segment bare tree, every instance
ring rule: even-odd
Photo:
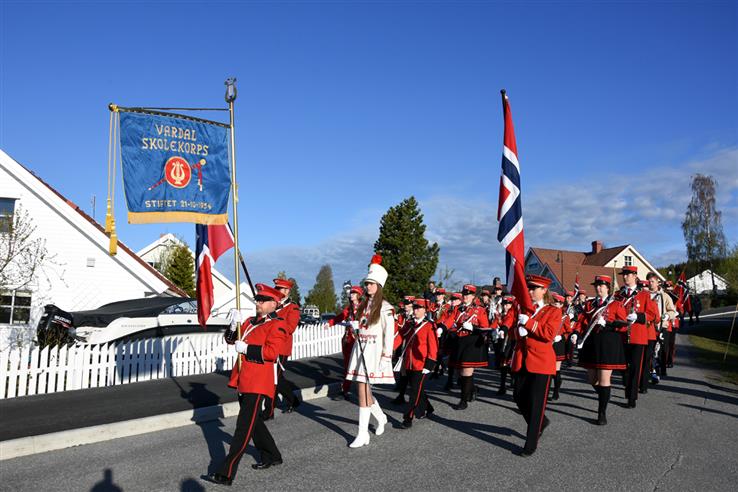
[[[0,291],[20,290],[29,286],[36,278],[38,271],[49,258],[49,253],[46,247],[46,239],[35,235],[36,227],[32,222],[29,214],[19,205],[12,217],[4,217],[0,218],[4,222],[0,225],[0,241]]]
[[[716,210],[716,196],[717,181],[711,176],[698,174],[692,177],[691,187],[692,191],[692,197],[687,209],[682,225],[687,251],[688,262],[698,264],[701,271],[707,265],[714,271],[713,263],[715,259],[724,257],[727,251],[726,242],[721,222],[721,212]],[[713,272],[712,275],[713,293],[716,293],[716,286]]]

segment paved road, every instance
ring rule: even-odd
[[[410,431],[392,427],[382,436],[373,438],[369,446],[356,450],[346,448],[356,430],[357,406],[324,398],[303,404],[301,414],[279,415],[269,426],[286,460],[282,466],[259,472],[252,471],[253,456],[245,456],[235,485],[253,490],[338,490],[350,487],[356,490],[711,490],[734,490],[738,472],[738,387],[707,382],[703,371],[689,363],[688,350],[683,348],[670,378],[640,397],[637,409],[625,409],[621,387],[614,391],[607,427],[597,427],[590,422],[596,415],[596,398],[579,368],[565,369],[562,399],[550,405],[547,413],[552,422],[533,457],[524,459],[513,454],[523,443],[524,421],[515,411],[510,397],[496,397],[497,375],[488,370],[481,372],[481,397],[462,413],[449,408],[458,396],[445,394],[437,383],[432,386],[431,395],[438,416],[433,420],[418,421]],[[213,422],[0,462],[2,490],[60,490],[193,491],[226,489],[200,481],[199,476],[223,458],[234,426],[234,418]],[[401,412],[389,404],[392,392],[379,391],[379,399],[396,425]]]

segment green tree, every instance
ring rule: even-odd
[[[382,218],[378,238],[374,245],[375,251],[383,257],[383,265],[389,273],[389,278],[384,288],[385,299],[396,305],[403,295],[418,295],[423,293],[438,266],[440,248],[436,242],[431,245],[425,237],[426,227],[416,199],[412,195],[387,211]]]
[[[185,243],[182,242],[171,246],[163,256],[162,261],[162,274],[191,297],[195,297],[195,274],[193,254]]]
[[[721,212],[717,211],[715,198],[717,183],[713,177],[700,174],[696,174],[691,181],[692,197],[687,209],[682,225],[683,233],[686,245],[688,262],[699,265],[700,272],[707,267],[714,271],[713,263],[716,259],[725,257],[727,252],[726,241],[721,222]],[[713,277],[713,292],[716,289]]]
[[[301,300],[301,296],[298,284],[295,278],[291,277],[288,278],[285,271],[280,271],[276,277],[280,279],[285,279],[291,281],[293,285],[292,289],[290,291],[289,298],[295,303],[299,305]]]
[[[330,265],[326,264],[321,267],[317,275],[315,284],[308,294],[305,300],[306,304],[312,304],[317,306],[321,313],[332,312],[337,312],[337,299],[334,286],[332,269]]]

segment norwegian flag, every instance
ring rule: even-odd
[[[198,312],[198,320],[201,326],[205,327],[211,311],[214,301],[212,278],[212,266],[223,253],[234,246],[234,239],[229,226],[225,225],[208,225],[196,224],[196,256],[197,268],[196,293]]]
[[[502,96],[504,121],[504,134],[502,164],[502,171],[500,181],[498,216],[499,227],[498,232],[498,239],[506,251],[506,261],[507,287],[510,293],[516,297],[522,312],[534,312],[533,306],[526,285],[524,267],[524,238],[521,193],[520,167],[517,156],[517,149],[512,118],[508,100],[504,88],[501,92]]]
[[[676,285],[675,292],[677,296],[676,309],[681,312],[690,311],[689,288],[686,281],[686,276],[684,271],[682,271]]]
[[[578,272],[577,271],[574,283],[575,292],[575,296],[577,296],[578,295],[580,291],[579,278]]]

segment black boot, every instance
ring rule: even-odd
[[[596,388],[598,395],[598,414],[597,425],[607,425],[606,410],[610,398],[610,394],[611,390],[610,387],[597,386]]]
[[[500,371],[501,384],[499,389],[497,393],[497,395],[505,395],[506,393],[507,368],[502,368]]]
[[[469,390],[467,396],[468,400],[466,401],[471,402],[475,400],[478,392],[478,388],[474,384],[474,380],[473,375],[466,378],[469,380]]]
[[[558,400],[559,398],[559,391],[561,384],[561,375],[560,371],[557,371],[555,376],[554,379],[554,386],[552,400]]]
[[[470,378],[465,376],[459,376],[461,391],[460,402],[454,406],[454,409],[459,410],[463,410],[468,407],[469,389]]]

